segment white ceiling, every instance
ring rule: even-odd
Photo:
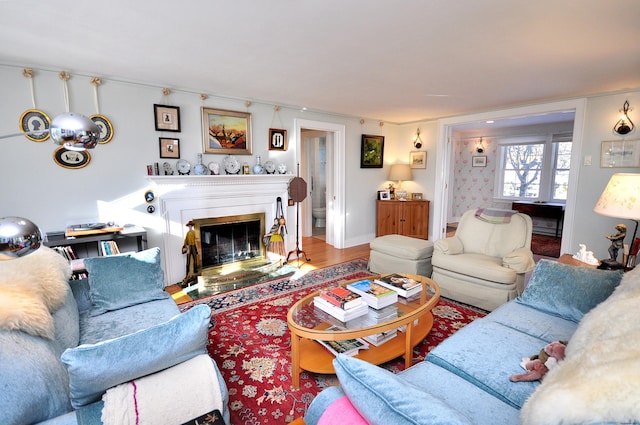
[[[213,0],[172,1],[168,0],[112,0],[106,3],[72,0],[0,0],[0,63],[89,75],[225,96],[398,123],[411,122],[539,102],[640,88],[640,1],[634,0]]]

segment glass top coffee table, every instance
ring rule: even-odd
[[[302,299],[292,306],[287,315],[288,326],[291,332],[292,378],[292,387],[298,389],[300,381],[300,373],[304,370],[311,372],[324,374],[335,373],[332,362],[335,356],[315,340],[336,341],[365,337],[403,327],[403,331],[398,331],[396,337],[379,346],[370,345],[368,349],[360,350],[355,357],[377,365],[404,355],[406,369],[412,365],[412,349],[425,338],[433,326],[433,317],[430,310],[438,303],[440,296],[440,288],[433,280],[419,275],[401,274],[420,282],[423,288],[421,293],[408,299],[398,296],[398,315],[369,326],[361,327],[357,325],[350,326],[350,322],[355,322],[359,319],[344,323],[345,329],[335,330],[336,320],[314,307],[313,299],[320,293],[316,291]],[[344,285],[363,280],[361,278],[340,283]],[[366,279],[373,280],[380,276],[371,276]]]

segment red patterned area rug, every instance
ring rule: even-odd
[[[319,289],[346,280],[369,276],[366,260],[360,259],[309,272],[300,276],[295,275],[181,305],[183,311],[197,304],[206,303],[212,308],[212,315],[208,346],[209,355],[216,360],[230,392],[229,406],[232,425],[274,425],[286,424],[304,415],[308,406],[315,396],[326,387],[339,384],[335,375],[324,375],[302,372],[299,390],[291,389],[290,337],[286,317],[289,307],[303,297]],[[441,298],[438,305],[432,310],[434,317],[434,326],[427,338],[414,349],[414,363],[424,360],[429,351],[446,338],[471,321],[484,316],[486,312]],[[404,369],[404,360],[400,358],[382,365],[395,373]]]

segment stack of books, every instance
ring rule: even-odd
[[[391,275],[383,276],[374,280],[374,282],[397,292],[400,297],[409,298],[421,293],[422,289],[422,284],[416,280],[402,276],[398,274],[389,274]]]
[[[370,308],[367,314],[352,321],[347,324],[347,328],[361,328],[371,326],[399,317],[397,304],[394,304],[378,310]],[[383,332],[374,334],[369,336],[363,337],[365,340],[375,346],[378,346],[392,339],[396,336],[399,329],[394,329]]]
[[[369,344],[361,338],[355,338],[357,339],[352,339],[340,341],[327,341],[315,340],[319,343],[325,347],[329,351],[334,355],[341,354],[352,356],[356,355],[361,349],[369,349]],[[331,327],[326,330],[342,330],[338,327]]]
[[[368,310],[368,304],[363,300],[361,296],[350,291],[343,287],[337,287],[326,290],[320,292],[320,295],[314,297],[314,306],[324,312],[329,314],[342,322],[346,322],[361,316],[367,314]]]
[[[102,254],[104,256],[115,255],[120,254],[120,251],[118,246],[116,242],[111,240],[109,241],[100,241],[100,245]]]
[[[346,310],[361,305],[361,296],[341,286],[330,288],[320,291],[320,297],[321,297],[332,304],[338,307]]]
[[[381,309],[391,305],[397,303],[398,299],[398,294],[396,291],[370,281],[371,280],[364,280],[352,283],[347,285],[347,289],[361,296],[364,301],[371,307],[375,309]]]

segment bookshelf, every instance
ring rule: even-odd
[[[103,255],[103,246],[115,242],[122,253],[134,251],[140,251],[147,248],[146,228],[137,226],[128,226],[117,232],[79,236],[71,238],[67,238],[64,231],[47,233],[47,238],[45,245],[51,247],[70,247],[78,258],[85,258],[99,256]]]

